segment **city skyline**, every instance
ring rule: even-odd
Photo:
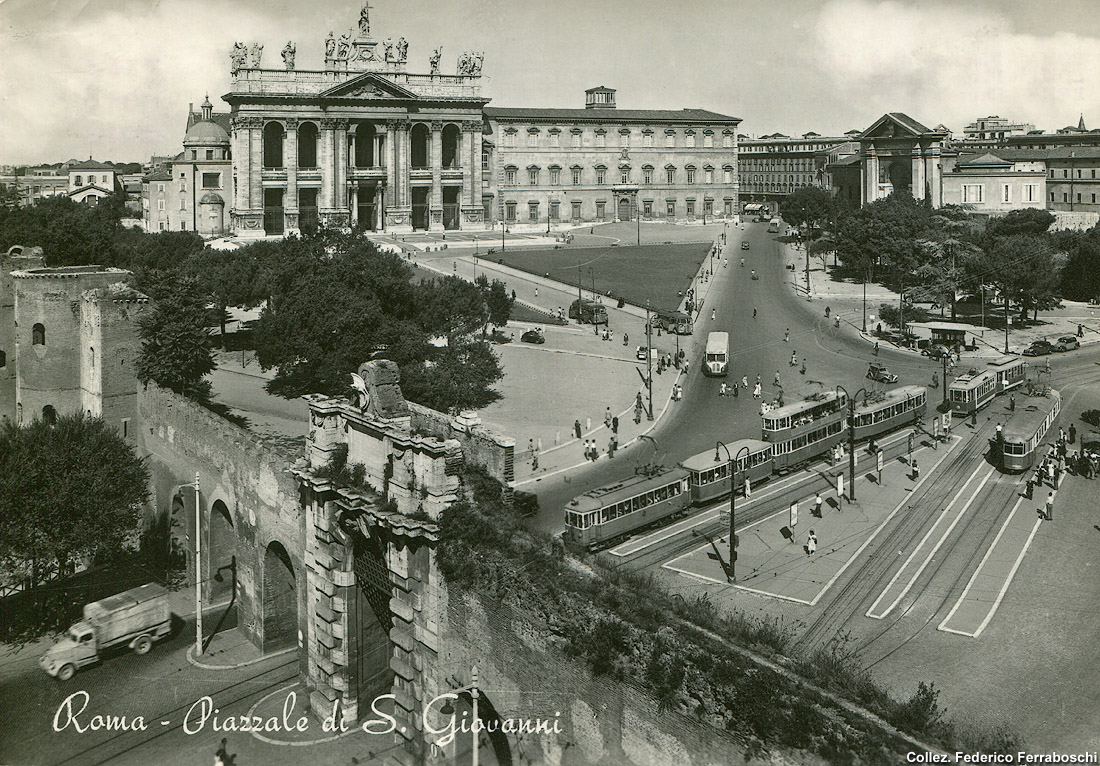
[[[1034,4],[980,0],[961,7],[938,2],[884,2],[872,0],[784,0],[767,7],[742,2],[669,4],[638,0],[624,13],[620,4],[565,1],[549,9],[484,0],[404,5],[380,0],[370,7],[374,37],[403,36],[409,41],[409,71],[427,71],[430,52],[443,45],[443,73],[453,72],[456,57],[465,50],[485,51],[485,91],[493,106],[581,107],[584,89],[600,84],[617,89],[619,108],[704,108],[744,119],[740,131],[749,135],[818,133],[830,136],[865,127],[885,111],[901,111],[930,126],[943,123],[957,133],[976,118],[993,113],[1049,131],[1076,124],[1082,112],[1090,128],[1100,120],[1100,87],[1086,75],[1100,70],[1100,24],[1084,0]],[[296,43],[298,69],[320,69],[325,35],[345,31],[357,22],[361,0],[322,0],[314,3],[241,1],[232,5],[172,0],[9,0],[0,7],[0,32],[7,53],[0,65],[0,163],[23,164],[87,158],[134,161],[178,151],[188,102],[197,106],[208,92],[217,112],[229,110],[220,97],[229,89],[229,52],[235,40],[264,44],[264,67],[283,68],[279,52],[289,38]]]

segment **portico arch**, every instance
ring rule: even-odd
[[[215,501],[210,511],[209,532],[209,566],[210,598],[215,604],[232,598],[234,583],[234,558],[236,551],[236,535],[230,511],[221,499]],[[220,582],[214,575],[221,575]]]
[[[353,129],[354,141],[354,167],[365,168],[373,167],[377,164],[375,154],[375,145],[376,129],[374,124],[368,121],[360,121],[355,124]]]
[[[453,169],[458,168],[461,164],[460,159],[460,147],[461,133],[458,125],[451,123],[444,126],[442,133],[442,164],[443,168]]]
[[[412,169],[426,169],[430,167],[430,132],[428,126],[423,123],[416,123],[410,131],[410,164]]]

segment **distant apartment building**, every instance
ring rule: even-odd
[[[1100,201],[1100,146],[1055,147],[1046,151],[1046,176],[1047,207],[1053,211],[1084,213],[1100,213]]]
[[[68,185],[70,198],[77,202],[95,203],[114,192],[122,189],[116,170],[112,165],[96,161],[91,158],[85,161],[71,162],[67,164]]]
[[[776,201],[800,187],[811,186],[832,189],[827,169],[831,156],[842,156],[840,147],[847,146],[849,152],[858,152],[858,145],[853,145],[853,140],[861,132],[853,130],[842,136],[823,136],[815,132],[809,132],[797,137],[776,133],[753,138],[740,135],[738,161],[742,203],[757,204]]]
[[[1004,146],[1008,138],[1015,136],[1025,135],[1035,130],[1035,125],[1028,123],[1015,123],[1008,119],[994,115],[977,119],[965,127],[963,141],[973,145],[993,147]]]
[[[943,157],[941,204],[962,205],[976,212],[1001,214],[1020,209],[1044,207],[1047,187],[1046,152],[1039,150],[1020,150],[1003,148],[980,153],[962,153],[944,152]]]

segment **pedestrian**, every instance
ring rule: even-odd
[[[1052,490],[1048,495],[1045,506],[1045,519],[1052,522],[1053,519],[1054,492]]]
[[[1052,488],[1054,487],[1055,471],[1055,464],[1053,460],[1047,462],[1047,478]]]
[[[757,383],[754,388],[753,397],[757,399],[761,398],[761,391],[762,391],[760,383]]]
[[[529,453],[534,455],[535,451],[535,444],[533,438],[529,438]]]
[[[1055,469],[1053,488],[1058,489],[1060,485],[1063,472],[1063,468],[1060,463]]]
[[[536,452],[532,457],[532,471],[535,472],[539,469],[539,462],[538,455]]]
[[[790,331],[788,327],[785,332],[784,338],[784,342],[789,342]]]
[[[605,414],[604,419],[605,427],[610,428],[612,423],[612,414],[609,406],[607,406],[605,410]]]
[[[830,315],[831,310],[828,304],[825,308],[825,316],[827,319]]]
[[[805,375],[806,373],[806,364],[804,359],[803,359],[800,370],[800,374]]]
[[[784,403],[784,399],[783,390],[780,388],[777,393],[776,398],[776,403],[777,407],[782,407]]]
[[[623,345],[627,347],[628,343],[629,338],[628,334],[624,332],[623,339]]]
[[[714,309],[712,309],[711,318],[712,322],[716,317],[716,313]]]
[[[797,356],[796,352],[792,352],[791,358],[790,361],[790,366],[797,366]]]
[[[773,383],[775,387],[779,388],[781,386],[780,375],[779,371],[777,369],[774,379]]]
[[[612,421],[612,429],[613,433],[617,434],[619,427],[619,421],[617,416],[613,416]]]
[[[614,435],[612,435],[609,440],[608,447],[608,455],[609,459],[613,459],[616,447],[616,440]]]
[[[580,439],[582,436],[582,432],[581,425],[578,418],[574,424],[574,431],[577,439]]]
[[[513,301],[513,303],[516,299],[516,293],[514,289],[511,292],[511,297]]]
[[[823,501],[821,496],[819,492],[818,492],[815,498],[813,511],[812,512],[813,515],[818,518],[822,518],[822,507]]]
[[[742,379],[741,383],[742,387],[747,389],[748,385],[747,380],[747,376],[743,376]]]
[[[919,478],[919,466],[916,460],[914,458],[912,466],[912,478],[915,480]]]
[[[732,387],[732,391],[734,398],[738,397],[739,388],[735,382]]]
[[[1074,444],[1076,440],[1077,429],[1075,425],[1071,424],[1069,428],[1069,443]]]
[[[1077,337],[1083,337],[1083,325],[1079,323],[1077,329]]]
[[[1034,480],[1033,476],[1029,476],[1026,481],[1025,490],[1025,499],[1033,499],[1033,494]]]
[[[723,382],[720,383],[719,394],[720,397],[725,397],[727,394],[727,385]]]
[[[1010,395],[1009,406],[1010,412],[1014,412],[1015,408],[1015,402],[1014,395]]]
[[[1065,442],[1066,437],[1066,433],[1063,427],[1059,427],[1059,443]]]
[[[534,297],[537,298],[538,296],[538,288],[539,287],[535,286],[534,291]]]
[[[634,421],[637,425],[641,422],[642,407],[639,403],[635,408],[634,413]]]
[[[873,352],[875,356],[878,356],[879,352],[879,343],[877,340],[874,345],[874,347]]]
[[[753,317],[754,319],[757,318],[757,309],[755,306],[753,309]]]
[[[816,552],[818,541],[814,530],[812,528],[809,532],[806,544],[805,543],[804,549],[807,555],[811,555]]]

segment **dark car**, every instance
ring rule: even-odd
[[[545,343],[545,339],[541,332],[535,329],[531,329],[523,333],[521,337],[521,341],[536,344],[541,344]]]
[[[934,344],[923,350],[922,349],[922,354],[926,355],[935,360],[948,359],[953,358],[954,354],[949,347],[939,344]]]
[[[898,376],[890,372],[884,364],[878,363],[870,363],[866,377],[874,381],[886,383],[893,383],[898,381]]]
[[[1021,353],[1026,356],[1035,356],[1048,355],[1054,352],[1054,346],[1048,342],[1043,340],[1039,340],[1034,342]]]
[[[1059,337],[1054,346],[1054,351],[1062,352],[1079,349],[1080,344],[1077,338],[1071,335]]]
[[[741,249],[744,250],[749,250],[750,248],[750,243],[747,241],[742,241],[741,244]]]

